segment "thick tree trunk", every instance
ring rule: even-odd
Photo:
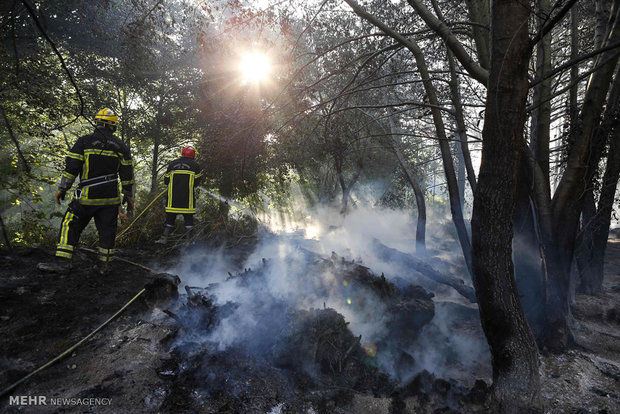
[[[492,19],[492,39],[491,66],[484,123],[482,160],[474,200],[472,223],[473,277],[483,328],[491,350],[493,366],[493,394],[499,405],[498,411],[506,413],[519,413],[534,411],[539,405],[539,378],[538,351],[521,306],[513,271],[512,252],[513,224],[517,175],[526,116],[526,102],[528,91],[527,70],[530,52],[527,22],[530,14],[529,3],[516,0],[498,0],[493,2]]]
[[[525,314],[535,336],[541,343],[544,336],[545,310],[544,265],[541,261],[541,251],[540,242],[536,234],[537,218],[532,207],[528,185],[526,164],[522,163],[520,167],[519,181],[517,189],[517,202],[515,214],[515,236],[513,242],[516,280],[522,299]],[[551,103],[550,97],[552,77],[550,77],[535,85],[533,93],[533,101],[534,109],[531,118],[531,136],[530,147],[542,180],[546,183],[550,183],[550,143]],[[541,78],[551,71],[551,31],[536,44],[536,77]],[[548,20],[550,9],[550,0],[540,0],[537,5],[538,27],[539,32]],[[545,191],[544,197],[546,201],[550,199],[550,185],[538,188],[538,191]],[[548,201],[544,205],[548,206]]]

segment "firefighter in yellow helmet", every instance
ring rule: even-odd
[[[134,194],[134,177],[132,159],[128,146],[113,134],[116,130],[118,118],[112,110],[104,108],[95,115],[95,128],[94,133],[80,137],[66,155],[64,172],[55,195],[56,204],[60,204],[79,175],[80,179],[61,223],[56,252],[56,262],[39,264],[38,268],[43,271],[66,272],[71,269],[71,260],[82,232],[93,217],[99,236],[99,271],[103,274],[109,270],[109,263],[113,258],[119,207],[121,200],[119,192],[119,178],[128,212],[135,207]]]
[[[180,213],[183,217],[186,230],[186,237],[189,242],[192,239],[194,222],[193,217],[196,211],[194,200],[195,196],[194,192],[195,188],[200,182],[202,176],[199,165],[195,160],[196,154],[196,150],[190,146],[182,148],[181,157],[171,162],[168,166],[167,171],[164,176],[164,182],[168,187],[166,206],[165,208],[166,216],[164,227],[164,232],[161,237],[155,242],[163,245],[167,243],[168,237],[174,227],[176,216]]]

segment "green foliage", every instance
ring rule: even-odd
[[[39,20],[61,54],[77,86],[77,91],[49,42],[42,37],[21,1],[5,8],[0,16],[0,103],[8,118],[0,120],[0,207],[12,237],[19,244],[52,244],[60,213],[53,203],[54,187],[64,166],[64,153],[78,137],[90,131],[92,116],[103,106],[112,108],[119,116],[118,136],[131,147],[136,166],[138,208],[146,206],[160,187],[162,173],[184,144],[197,145],[206,177],[204,185],[257,211],[272,208],[292,213],[292,200],[304,199],[304,203],[341,203],[344,186],[356,191],[392,183],[383,199],[395,205],[412,206],[411,192],[396,166],[385,136],[384,109],[357,109],[369,101],[381,101],[384,89],[357,90],[369,76],[385,77],[410,65],[399,53],[390,62],[372,59],[360,66],[373,48],[386,46],[385,38],[364,37],[355,42],[342,40],[370,32],[351,14],[331,13],[314,20],[313,4],[305,4],[295,13],[285,4],[263,9],[244,2],[217,0],[212,2],[139,0],[110,0],[90,2],[52,0],[34,2]],[[270,79],[259,84],[242,83],[236,68],[243,53],[253,49],[264,50],[275,64]],[[157,203],[137,233],[127,238],[127,243],[150,240],[159,234],[163,220],[163,208]],[[424,161],[435,154],[418,148],[419,142],[403,140],[405,152],[421,176],[437,167]],[[204,223],[218,223],[223,210],[217,201],[204,196],[199,214]],[[256,227],[245,214],[220,223],[242,233]],[[396,93],[423,99],[420,86],[399,86]],[[18,141],[32,173],[26,174],[12,137]],[[403,117],[396,127],[407,132],[412,123]]]

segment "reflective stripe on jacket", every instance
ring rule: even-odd
[[[87,205],[111,205],[120,204],[121,199],[119,194],[118,181],[114,176],[118,174],[121,180],[122,192],[126,194],[132,194],[134,181],[133,165],[129,148],[106,127],[96,127],[94,133],[79,138],[66,156],[66,165],[59,188],[69,189],[78,175],[80,176],[80,181],[84,183],[79,199],[80,204]],[[105,182],[98,183],[96,177],[107,177]],[[87,184],[93,181],[98,184],[94,185]]]
[[[171,162],[164,176],[164,182],[168,185],[167,200],[165,211],[169,213],[194,214],[196,211],[194,201],[194,190],[196,185],[200,182],[201,176],[199,165],[195,160],[187,157],[182,157]]]

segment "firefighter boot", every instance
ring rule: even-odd
[[[186,243],[189,245],[193,245],[194,243],[193,239],[194,233],[193,226],[186,226],[186,233],[185,237],[186,239]]]
[[[110,263],[107,261],[99,261],[99,263],[97,265],[97,269],[99,273],[99,274],[103,276],[108,274],[110,271]]]
[[[164,231],[162,235],[159,239],[154,242],[158,244],[163,244],[163,245],[167,244],[168,238],[172,230],[172,227],[168,226],[164,226]]]
[[[42,263],[38,263],[37,269],[44,272],[64,274],[69,273],[72,269],[72,261],[69,259],[61,259],[59,258],[52,262]]]

